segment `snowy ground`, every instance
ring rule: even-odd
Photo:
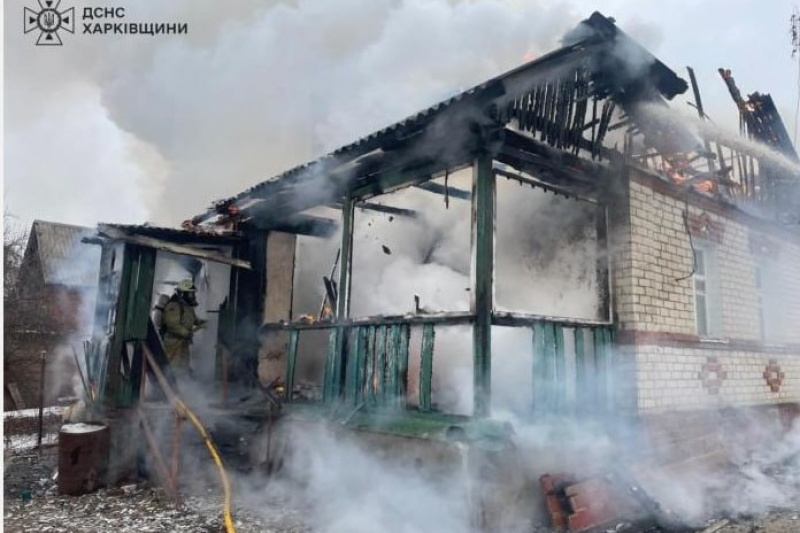
[[[51,451],[40,458],[36,455],[6,457],[4,472],[4,531],[13,532],[90,533],[118,533],[223,532],[221,510],[222,495],[218,489],[204,488],[191,493],[185,489],[182,505],[174,504],[162,490],[141,484],[101,490],[91,494],[75,497],[58,495],[53,477],[58,459]],[[278,499],[266,495],[263,507],[256,512],[235,506],[233,512],[237,533],[304,533],[310,530],[300,522],[299,516],[291,511]],[[29,490],[31,499],[26,502],[24,497]]]
[[[224,532],[221,514],[222,495],[217,483],[202,473],[187,482],[182,491],[184,498],[182,505],[176,505],[160,489],[141,484],[101,490],[92,494],[75,497],[57,495],[54,477],[57,461],[54,447],[48,447],[41,457],[33,451],[6,452],[4,470],[4,531],[12,532],[89,533],[119,533]],[[257,502],[248,501],[240,486],[238,495],[235,491],[233,514],[237,533],[312,533],[309,524],[310,509],[270,488],[259,490]],[[731,521],[714,533],[800,533],[800,510],[774,510],[769,515]],[[405,531],[401,524],[374,524],[374,533]],[[618,526],[610,531],[636,533],[643,532],[640,528]],[[549,533],[549,528],[541,527],[530,533]],[[315,531],[326,531],[323,526]]]
[[[117,533],[224,532],[221,516],[221,494],[214,488],[196,489],[192,495],[186,490],[183,505],[177,506],[167,498],[163,491],[143,484],[103,490],[79,497],[57,496],[52,475],[55,469],[56,457],[51,453],[39,459],[35,456],[18,456],[9,461],[7,456],[4,474],[4,531],[12,532],[73,533]],[[301,511],[295,508],[279,495],[265,492],[260,509],[233,508],[237,533],[310,533],[311,529],[303,523]],[[769,515],[731,522],[719,529],[717,533],[800,533],[800,512],[776,511]],[[377,523],[374,532],[397,531],[397,527],[383,528]],[[626,529],[619,526],[611,530],[635,532],[642,531],[636,527]],[[22,493],[31,489],[31,501],[23,501]],[[537,533],[543,533],[547,529],[537,529]]]

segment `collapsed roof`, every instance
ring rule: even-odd
[[[233,197],[214,202],[207,211],[191,219],[194,225],[235,221],[259,229],[272,229],[309,234],[329,234],[331,221],[302,213],[310,207],[340,205],[349,196],[362,200],[406,186],[419,185],[433,177],[470,164],[476,154],[489,152],[494,159],[553,184],[591,191],[597,189],[608,162],[620,162],[628,155],[634,134],[644,151],[640,160],[647,164],[655,152],[671,171],[686,174],[688,179],[700,172],[689,163],[701,158],[716,159],[693,130],[677,121],[660,121],[639,112],[642,104],[666,108],[666,101],[688,90],[688,83],[618,28],[613,20],[596,12],[566,36],[560,49],[527,63],[313,161],[255,185]],[[607,134],[623,127],[626,135],[623,151],[607,146]],[[721,151],[718,181],[732,183]]]

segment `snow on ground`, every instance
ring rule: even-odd
[[[117,488],[102,489],[94,493],[80,496],[58,496],[54,476],[57,466],[57,456],[52,448],[41,455],[10,455],[6,457],[4,468],[4,532],[89,533],[145,533],[224,532],[222,518],[222,495],[218,485],[211,486],[198,482],[195,487],[182,489],[183,505],[177,505],[168,498],[162,489],[154,488],[145,483]],[[302,522],[300,514],[287,506],[284,499],[266,490],[259,509],[245,509],[238,506],[234,496],[233,516],[237,533],[309,533],[309,529]]]
[[[31,434],[27,435],[5,435],[5,451],[18,453],[35,449],[38,444],[38,434]],[[42,444],[45,446],[51,446],[57,444],[58,440],[58,434],[45,434],[42,438]]]
[[[35,418],[39,416],[39,409],[37,408],[12,411],[7,411],[3,412],[3,419],[12,418],[26,418],[28,417]],[[59,415],[63,414],[65,408],[61,406],[54,406],[52,407],[47,407],[43,409],[43,415],[46,416],[49,414],[55,415]]]

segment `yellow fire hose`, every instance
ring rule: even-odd
[[[205,428],[197,417],[175,393],[175,404],[179,414],[185,414],[192,423],[204,441],[207,448],[218,469],[224,492],[223,513],[223,517],[225,528],[227,533],[235,533],[231,512],[231,493],[230,482],[223,464],[215,445],[207,432]]]
[[[148,363],[152,369],[160,385],[175,408],[178,415],[188,418],[204,441],[215,464],[219,473],[224,492],[223,509],[223,520],[226,533],[236,533],[231,513],[231,491],[230,482],[216,446],[203,425],[197,417],[170,386],[166,378],[154,359],[149,349],[145,345],[144,350]]]

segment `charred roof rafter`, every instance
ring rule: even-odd
[[[240,210],[245,219],[254,215],[278,220],[318,205],[344,202],[347,197],[364,199],[406,186],[418,185],[434,175],[464,165],[480,153],[500,154],[496,135],[513,117],[540,135],[540,140],[558,149],[590,152],[593,158],[611,158],[615,153],[602,146],[603,137],[610,125],[614,104],[619,103],[625,108],[639,99],[670,99],[689,88],[687,83],[617,28],[611,20],[595,12],[570,37],[572,43],[488,81],[406,119],[343,147],[309,164],[292,169],[277,177],[260,183],[236,196],[217,202],[205,213],[193,218],[198,225],[233,209]],[[627,62],[634,56],[643,63],[636,68]],[[598,115],[597,100],[606,98]],[[592,130],[592,140],[584,138],[584,132]],[[569,169],[561,178],[570,176]],[[266,220],[259,225],[270,225]]]

